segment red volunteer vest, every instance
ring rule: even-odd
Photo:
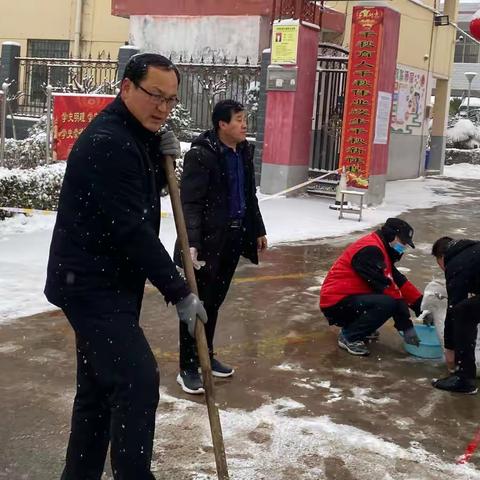
[[[392,270],[393,264],[381,239],[376,233],[372,233],[361,238],[349,246],[335,262],[328,273],[321,288],[320,295],[320,308],[325,308],[333,306],[345,298],[352,295],[368,294],[375,293],[366,281],[352,268],[351,263],[353,256],[359,251],[365,247],[370,246],[376,246],[382,251],[386,267],[384,271],[385,276],[391,280],[391,284],[382,292],[385,294],[397,299],[404,298],[408,305],[412,305],[421,295],[417,288],[407,280],[400,289],[393,280]]]

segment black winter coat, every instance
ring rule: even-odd
[[[159,146],[159,137],[145,129],[128,110],[122,100],[118,97],[95,118],[79,137],[69,157],[60,196],[57,218],[50,249],[45,294],[50,302],[63,308],[77,302],[81,305],[91,302],[96,310],[138,307],[147,277],[161,292],[167,301],[175,303],[189,294],[189,289],[177,272],[174,264],[158,237],[160,222],[160,190],[166,183]]]
[[[454,307],[462,301],[468,298],[468,294],[480,295],[480,242],[465,239],[452,242],[447,251],[444,257],[446,285],[448,297],[448,306],[444,330],[445,348],[454,349],[454,320],[452,313]]]
[[[218,138],[214,130],[210,130],[203,133],[192,142],[192,147],[184,158],[183,172],[180,186],[182,203],[190,246],[198,249],[200,260],[217,253],[222,245],[229,220],[229,191],[226,162],[221,152]],[[245,182],[244,180],[246,208],[244,222],[245,232],[241,255],[258,265],[257,238],[266,235],[265,228],[259,208],[256,193],[253,158],[254,147],[246,141],[237,146],[237,151],[241,152],[244,163]],[[175,254],[176,263],[181,264],[179,248],[177,243]]]

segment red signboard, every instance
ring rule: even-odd
[[[350,54],[348,66],[345,103],[343,119],[341,148],[340,153],[340,168],[344,166],[347,173],[347,182],[349,186],[368,189],[368,181],[374,133],[377,98],[377,86],[380,50],[382,37],[383,19],[383,10],[375,7],[356,7],[353,13]]]
[[[53,120],[54,128],[53,153],[54,160],[66,160],[75,142],[85,128],[97,114],[107,106],[116,97],[108,95],[68,94],[54,94]]]

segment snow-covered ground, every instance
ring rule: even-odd
[[[365,209],[362,222],[357,222],[357,215],[338,221],[338,213],[328,208],[330,202],[324,199],[308,197],[290,198],[280,197],[270,198],[260,195],[262,213],[264,218],[270,245],[287,242],[344,235],[362,229],[369,229],[381,223],[389,216],[396,216],[405,211],[417,208],[428,208],[436,205],[456,203],[469,200],[458,192],[457,183],[450,179],[480,179],[480,166],[460,164],[445,167],[445,177],[451,178],[434,177],[388,182],[385,201],[381,206]],[[55,308],[44,299],[43,290],[49,245],[55,219],[55,215],[35,215],[29,218],[21,215],[0,222],[0,323]],[[168,251],[172,253],[176,234],[170,202],[167,197],[162,204],[162,209],[167,215],[162,220],[161,232],[160,236]]]

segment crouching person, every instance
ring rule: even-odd
[[[339,347],[354,355],[366,356],[370,353],[365,341],[378,336],[377,330],[390,318],[394,318],[396,330],[403,331],[405,342],[419,346],[419,340],[410,317],[409,307],[413,309],[418,316],[421,312],[422,293],[396,269],[394,263],[400,260],[408,245],[414,248],[412,227],[406,221],[390,217],[380,229],[359,239],[349,246],[335,262],[326,277],[320,292],[320,307],[330,325],[341,326],[338,342]]]
[[[456,241],[449,237],[442,237],[435,242],[432,248],[432,253],[440,267],[445,273],[448,302],[444,331],[444,343],[447,362],[454,362],[455,370],[451,376],[431,382],[435,388],[459,393],[472,394],[477,393],[475,348],[476,344],[478,325],[480,321],[480,242],[465,239]]]

